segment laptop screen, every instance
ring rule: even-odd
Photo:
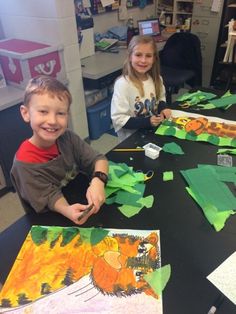
[[[139,34],[142,35],[157,36],[161,35],[161,30],[159,20],[158,18],[154,18],[156,19],[142,20],[138,21]]]

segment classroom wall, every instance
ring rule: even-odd
[[[116,25],[126,25],[127,21],[128,20],[120,21],[119,19],[118,10],[115,10],[117,11],[106,13],[98,14],[93,17],[94,21],[94,31],[97,32],[103,33],[107,31],[110,27],[112,27]],[[151,5],[147,5],[144,9],[136,8],[128,9],[127,13],[128,17],[133,17],[134,22],[134,26],[137,26],[137,20],[145,19],[147,18],[155,15],[155,4]]]
[[[74,10],[74,0],[6,0],[0,0],[0,17],[4,34],[6,38],[17,38],[43,42],[53,45],[64,44],[64,57],[67,77],[69,80],[69,88],[73,97],[73,102],[71,108],[70,124],[71,128],[83,138],[88,137],[88,130],[81,67],[76,25]],[[94,32],[105,32],[111,27],[117,25],[125,25],[127,21],[119,21],[118,16],[118,11],[105,13],[94,16]],[[155,4],[147,6],[143,9],[136,8],[132,9],[128,9],[128,17],[132,16],[135,22],[140,19],[144,19],[155,14]]]
[[[24,39],[47,43],[53,45],[64,44],[64,57],[67,77],[69,81],[69,88],[73,97],[73,102],[71,108],[70,124],[71,128],[83,138],[88,137],[88,130],[85,106],[81,67],[78,43],[77,42],[77,32],[74,11],[74,0],[25,0],[21,1],[17,0],[0,0],[0,17],[4,33],[6,38],[8,37]]]

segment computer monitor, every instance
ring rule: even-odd
[[[161,30],[160,23],[158,18],[153,18],[155,19],[139,20],[138,23],[139,34],[141,35],[158,36],[162,35],[161,34]]]

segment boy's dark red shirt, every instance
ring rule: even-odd
[[[58,148],[56,143],[54,144],[50,147],[46,149],[43,149],[38,147],[33,144],[27,139],[20,146],[17,152],[16,153],[16,158],[18,161],[34,163],[42,163],[47,162],[57,157],[59,154]]]

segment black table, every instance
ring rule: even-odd
[[[153,178],[146,183],[145,195],[153,194],[155,198],[153,208],[149,209],[143,208],[139,214],[128,219],[119,212],[114,205],[104,205],[98,214],[90,218],[84,226],[89,227],[93,226],[109,228],[144,229],[160,229],[162,265],[170,264],[172,268],[172,275],[163,293],[164,314],[205,314],[219,294],[218,289],[205,278],[209,274],[236,250],[236,215],[229,218],[223,230],[216,232],[206,219],[201,209],[188,194],[185,189],[187,185],[179,171],[184,169],[195,168],[199,163],[216,164],[218,147],[207,143],[186,141],[172,137],[158,136],[148,131],[139,131],[119,145],[120,148],[142,146],[149,142],[155,143],[161,146],[168,142],[175,142],[181,146],[186,155],[173,155],[162,152],[156,161],[144,156],[144,152],[110,152],[106,155],[109,159],[116,162],[124,162],[138,170],[146,172],[151,169],[155,172]],[[52,212],[39,215],[32,213],[26,215],[0,234],[0,281],[4,283],[21,246],[28,232],[33,224],[48,225],[69,226],[74,224],[62,216]],[[203,112],[207,115],[220,116],[227,119],[236,120],[236,106],[232,106],[229,110],[225,111],[216,110]],[[231,314],[236,313],[236,306],[226,298],[217,313],[222,314]],[[73,192],[76,184],[72,183],[65,192],[69,200],[74,201],[79,191]],[[174,181],[163,182],[162,177],[163,171],[170,171],[174,172]],[[234,167],[236,164],[236,157],[233,157]]]

